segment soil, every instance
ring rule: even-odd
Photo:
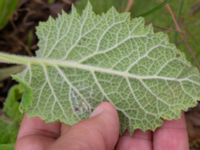
[[[37,49],[38,49],[37,44],[38,40],[35,34],[35,29],[39,22],[39,21],[43,21],[47,20],[49,16],[56,17],[58,13],[62,10],[69,12],[71,8],[71,4],[76,0],[56,0],[52,3],[48,3],[48,0],[21,0],[17,10],[12,17],[9,22],[0,32],[0,51],[4,51],[4,52],[22,55],[34,56]],[[198,106],[186,112],[186,118],[188,129],[189,137],[191,148],[191,150],[200,150],[200,103]],[[17,83],[10,78],[0,81],[0,110],[3,106],[3,103],[11,86]],[[10,67],[12,65],[0,64],[0,68]]]
[[[41,21],[45,21],[47,20],[49,16],[56,17],[58,13],[62,10],[68,12],[70,11],[73,0],[56,0],[52,4],[48,3],[48,0],[21,0],[20,4],[19,4],[18,8],[12,17],[7,25],[1,30],[0,31],[0,51],[16,54],[23,55],[34,56],[37,49],[38,49],[37,44],[38,40],[36,35],[35,34],[36,28],[39,22]],[[2,106],[8,91],[11,86],[17,82],[11,80],[11,78],[9,78],[2,81],[0,81],[0,108],[2,108]],[[0,62],[0,68],[4,68],[9,67],[12,65],[2,64]]]

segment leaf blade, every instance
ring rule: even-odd
[[[40,40],[39,45],[40,50],[37,53],[38,58],[18,56],[13,56],[5,54],[0,54],[0,61],[18,63],[27,65],[26,69],[18,78],[22,79],[25,85],[29,85],[32,91],[33,99],[28,112],[33,116],[40,116],[47,121],[52,121],[59,120],[68,124],[72,124],[82,119],[87,118],[94,108],[103,100],[107,100],[115,106],[120,115],[122,130],[128,128],[131,132],[137,128],[141,128],[142,130],[155,129],[161,125],[164,119],[173,119],[178,117],[182,110],[195,106],[200,96],[198,90],[200,87],[200,79],[198,70],[187,61],[182,53],[178,51],[174,45],[169,43],[168,38],[163,33],[154,33],[151,26],[144,27],[144,21],[141,17],[131,20],[128,13],[119,14],[116,10],[112,8],[106,13],[99,16],[93,13],[91,6],[89,4],[80,16],[74,8],[70,15],[62,14],[56,21],[51,18],[45,23],[41,23],[37,30],[37,33]],[[27,101],[26,97],[23,101]]]

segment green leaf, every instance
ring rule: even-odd
[[[24,67],[23,69],[23,66],[11,66],[13,67],[4,68],[0,68],[0,81],[1,81],[7,78],[12,74],[15,74],[20,72],[23,71]]]
[[[23,87],[20,85],[14,85],[10,90],[7,97],[6,101],[5,101],[2,114],[0,116],[0,149],[5,150],[13,150],[14,148],[14,143],[15,143],[19,127],[19,124],[22,118],[22,113],[19,112],[19,104],[18,100],[20,99],[22,95]]]
[[[177,47],[186,54],[188,60],[192,62],[196,67],[200,61],[200,52],[199,48],[200,46],[200,42],[198,42],[200,39],[199,32],[200,34],[199,23],[200,13],[196,13],[192,14],[196,9],[197,11],[198,3],[194,0],[187,1],[183,0],[165,0],[161,1],[151,0],[145,1],[147,0],[134,0],[134,5],[130,11],[132,17],[141,16],[145,17],[146,23],[151,23],[155,26],[157,31],[165,31],[169,36],[171,41],[177,44]],[[112,5],[120,12],[125,10],[128,0],[92,0],[91,2],[95,12],[99,14],[106,12]],[[183,32],[185,32],[185,38],[187,42],[185,42],[181,36],[176,30],[172,17],[169,13],[164,6],[167,2],[171,7],[174,13],[177,17],[177,20]],[[84,9],[88,1],[89,0],[79,0],[75,4],[79,12],[80,12]],[[194,56],[195,58],[197,60],[194,60]]]
[[[22,113],[19,110],[19,105],[20,105],[19,101],[22,97],[22,94],[24,90],[22,85],[18,84],[20,85],[16,85],[11,88],[8,94],[7,99],[6,99],[4,104],[3,111],[6,115],[8,117],[13,121],[19,123],[20,123],[22,117]]]
[[[166,35],[162,33],[154,33],[151,26],[144,26],[144,18],[139,18],[131,19],[128,13],[119,13],[113,8],[106,13],[101,15],[97,15],[93,12],[90,4],[89,4],[80,16],[74,7],[70,15],[64,13],[55,20],[50,17],[48,21],[40,24],[37,29],[37,33],[39,40],[39,50],[37,53],[37,58],[31,57],[18,56],[0,53],[0,62],[23,64],[27,66],[25,70],[19,75],[15,77],[19,81],[26,87],[23,88],[28,90],[22,100],[22,108],[28,109],[28,113],[32,116],[39,116],[49,122],[59,120],[66,123],[71,124],[75,123],[87,117],[100,102],[106,100],[112,103],[118,111],[120,116],[122,131],[127,128],[132,131],[138,128],[145,130],[149,129],[153,130],[160,126],[164,119],[174,119],[179,117],[182,110],[186,110],[190,107],[195,106],[200,98],[200,72],[188,62],[185,57],[174,45],[169,43]]]
[[[198,62],[199,61],[200,63],[200,42],[198,42],[200,39],[200,35],[199,37],[200,32],[199,23],[200,13],[192,14],[191,12],[197,7],[198,7],[199,2],[198,4],[196,0],[185,1],[187,0],[171,0],[167,2],[171,5],[172,10],[177,17],[177,21],[179,24],[181,29],[185,36],[184,36],[187,42],[184,41],[180,34],[176,30],[175,24],[174,23],[172,17],[166,9],[167,8],[163,7],[149,14],[145,18],[146,21],[151,23],[155,26],[157,31],[165,31],[169,36],[171,41],[177,44],[177,47],[187,55],[187,59],[191,61],[193,64],[197,65],[191,53],[192,50]],[[134,17],[144,13],[145,12],[161,4],[161,2],[154,0],[147,0],[149,1],[141,0],[135,0],[134,6],[132,10],[131,11],[132,16]],[[175,38],[175,35],[179,35],[177,36]]]
[[[14,150],[14,144],[0,144],[0,149],[3,150]]]
[[[85,8],[87,5],[88,1],[90,1],[90,2],[94,9],[93,11],[98,14],[100,14],[108,11],[111,7],[115,7],[119,12],[120,10],[120,12],[125,10],[126,8],[126,7],[128,0],[127,0],[79,0],[75,2],[75,5],[78,11],[78,12],[82,12]]]
[[[4,27],[9,19],[9,18],[14,12],[18,4],[18,0],[0,0],[0,8],[1,12],[0,17],[0,29]]]
[[[0,117],[0,135],[1,133],[0,140],[0,145],[5,144],[13,144],[15,143],[18,130],[19,126],[11,121],[9,120],[3,119],[5,118]]]

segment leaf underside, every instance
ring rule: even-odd
[[[37,33],[39,40],[39,50],[37,53],[37,58],[32,58],[28,59],[24,57],[19,58],[17,63],[26,64],[27,68],[20,74],[16,78],[28,88],[23,97],[22,106],[31,116],[39,116],[49,122],[58,120],[65,123],[73,124],[87,117],[98,104],[103,101],[107,101],[111,103],[115,106],[119,113],[122,131],[128,128],[131,132],[138,128],[145,130],[153,130],[162,125],[163,119],[168,120],[178,118],[182,110],[186,110],[190,107],[195,106],[200,98],[200,75],[197,69],[195,68],[186,60],[184,55],[172,44],[170,44],[166,35],[162,33],[154,33],[151,26],[144,26],[144,22],[143,18],[130,19],[129,13],[119,13],[113,8],[101,15],[96,15],[93,11],[89,3],[81,16],[77,13],[75,7],[70,14],[63,13],[55,20],[51,18],[46,22],[41,23],[37,29]]]

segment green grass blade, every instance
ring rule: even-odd
[[[164,7],[166,3],[167,3],[171,0],[166,0],[164,1],[151,9],[147,11],[136,16],[136,17],[143,16],[144,17],[149,15],[160,9]]]

